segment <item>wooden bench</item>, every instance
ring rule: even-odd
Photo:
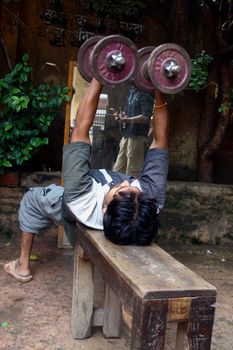
[[[216,294],[216,288],[201,278],[179,262],[155,244],[148,247],[128,246],[118,246],[105,239],[103,232],[89,229],[77,223],[78,234],[74,265],[72,309],[71,326],[73,337],[77,339],[84,339],[91,336],[92,326],[102,326],[105,337],[119,337],[123,309],[123,319],[131,329],[131,350],[153,350],[164,349],[167,322],[177,322],[176,340],[174,338],[174,349],[179,350],[189,349],[196,350],[210,349],[215,308]],[[98,285],[99,271],[105,282],[105,299],[102,307],[96,308],[94,304],[95,289]]]

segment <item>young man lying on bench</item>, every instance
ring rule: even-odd
[[[123,174],[105,170],[90,170],[91,148],[89,132],[94,120],[102,86],[97,80],[93,78],[77,111],[75,124],[69,144],[64,146],[63,157],[63,168],[64,188],[53,184],[49,186],[30,188],[21,200],[19,212],[19,223],[21,231],[21,250],[19,258],[4,265],[4,270],[20,282],[29,282],[32,278],[29,262],[34,237],[41,230],[53,223],[57,224],[62,223],[71,244],[75,244],[75,222],[78,221],[87,226],[94,229],[104,230],[105,236],[111,241],[117,244],[149,245],[156,235],[158,226],[158,215],[160,210],[164,205],[168,166],[168,117],[167,104],[164,96],[161,92],[156,91],[153,121],[153,140],[145,158],[143,171],[140,178],[136,179]]]

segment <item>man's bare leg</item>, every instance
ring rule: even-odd
[[[30,233],[22,232],[21,237],[21,247],[20,256],[17,263],[16,270],[20,275],[25,276],[30,275],[30,265],[29,267],[30,256],[34,239],[34,234]]]
[[[16,279],[21,282],[27,282],[31,280],[32,279],[32,275],[31,275],[29,263],[32,246],[34,239],[34,234],[25,232],[22,232],[21,237],[21,247],[20,256],[17,260],[9,261],[11,262],[5,264],[3,267],[5,271]]]

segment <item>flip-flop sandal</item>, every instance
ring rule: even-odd
[[[15,260],[5,264],[3,267],[4,271],[13,277],[17,280],[21,282],[28,282],[32,280],[32,276],[31,274],[26,276],[21,275],[16,271],[16,267],[18,260]]]

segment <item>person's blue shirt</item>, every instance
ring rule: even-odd
[[[130,118],[135,116],[142,115],[148,117],[148,123],[144,124],[140,123],[126,123],[122,130],[122,136],[126,137],[139,136],[147,136],[149,129],[150,125],[150,121],[153,110],[154,99],[150,93],[139,90],[134,84],[130,89],[128,94],[127,101],[124,111],[126,116]]]

